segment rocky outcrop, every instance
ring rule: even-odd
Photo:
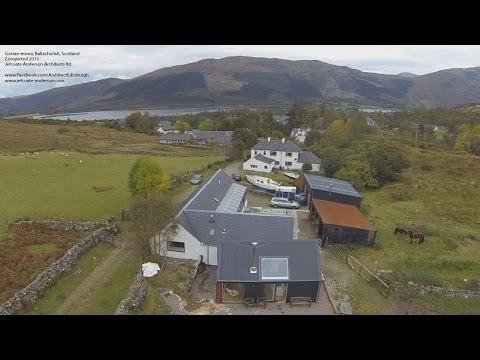
[[[33,304],[36,300],[40,298],[47,288],[54,284],[62,275],[65,271],[69,270],[78,258],[85,252],[100,242],[111,242],[115,233],[118,231],[114,220],[109,220],[107,225],[103,224],[103,227],[97,230],[87,237],[74,245],[59,259],[52,264],[46,269],[34,280],[24,288],[15,294],[0,307],[0,315],[9,315],[17,313],[25,304]],[[63,225],[57,225],[60,227]]]
[[[129,293],[127,297],[121,301],[114,315],[128,315],[132,313],[142,302],[146,296],[148,284],[139,271],[136,277],[130,288]]]

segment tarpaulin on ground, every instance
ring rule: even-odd
[[[157,274],[160,269],[159,265],[156,263],[146,262],[148,263],[142,264],[142,271],[143,277],[151,277]]]

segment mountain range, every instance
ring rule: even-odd
[[[218,59],[206,59],[188,64],[163,68],[132,79],[120,79],[110,78],[69,86],[56,88],[30,95],[0,99],[0,114],[5,116],[34,113],[47,114],[122,109],[173,107],[235,105],[271,105],[301,102],[321,101],[388,108],[441,107],[452,107],[468,103],[480,103],[480,67],[448,69],[423,75],[404,73],[392,75],[365,72],[344,66],[338,66],[315,60],[288,60],[237,56]]]

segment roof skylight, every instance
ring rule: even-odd
[[[284,258],[262,257],[260,258],[261,272],[261,280],[288,280],[289,278],[288,258],[284,257]]]

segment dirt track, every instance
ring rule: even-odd
[[[97,289],[102,287],[108,280],[110,275],[119,267],[123,259],[130,254],[131,250],[127,242],[117,245],[113,251],[99,264],[95,268],[68,296],[62,304],[56,311],[55,314],[77,314],[78,312],[89,299],[90,294]]]

